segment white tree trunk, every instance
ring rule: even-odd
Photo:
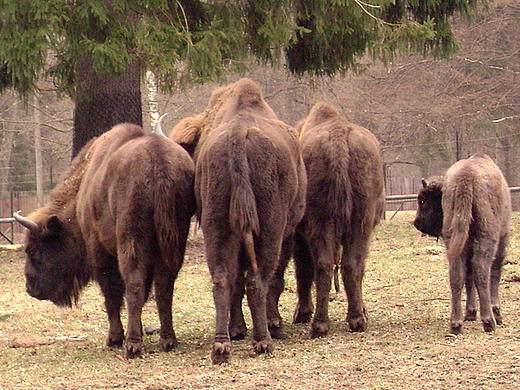
[[[158,108],[157,95],[157,87],[155,78],[155,74],[151,71],[146,71],[146,84],[148,92],[147,97],[148,95],[148,104],[150,115],[150,123],[151,129],[154,129],[160,116]]]

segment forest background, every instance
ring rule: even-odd
[[[357,71],[340,77],[294,77],[282,68],[258,67],[243,74],[228,74],[225,82],[232,82],[241,77],[249,77],[261,86],[266,100],[281,119],[292,126],[305,117],[316,102],[323,100],[335,105],[350,121],[370,129],[380,141],[386,179],[387,195],[416,193],[421,177],[441,174],[454,162],[478,152],[488,153],[503,171],[510,186],[518,186],[520,182],[520,67],[520,4],[514,0],[495,0],[488,11],[482,11],[469,23],[464,20],[454,20],[453,25],[461,50],[449,60],[438,60],[415,54],[398,55],[388,64],[374,64],[368,56]],[[58,96],[50,83],[24,105],[14,93],[7,92],[0,96],[0,218],[9,217],[14,207],[26,213],[37,207],[36,178],[38,172],[43,181],[39,202],[45,201],[46,196],[70,163],[72,148],[73,102],[63,96]],[[212,90],[219,85],[213,82],[194,86],[172,94],[154,93],[151,82],[143,83],[144,126],[148,129],[159,113],[169,113],[164,125],[168,129],[181,119],[200,112],[205,108]],[[413,200],[406,205],[399,204],[391,207],[415,208]],[[518,210],[520,202],[516,194],[513,201]]]

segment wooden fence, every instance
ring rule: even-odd
[[[24,228],[13,222],[12,216],[14,211],[21,210],[23,215],[27,215],[38,208],[38,202],[35,192],[15,192],[1,194],[0,199],[0,243],[15,242],[21,242],[21,238]],[[386,217],[391,218],[399,211],[416,209],[416,194],[421,185],[420,179],[414,178],[394,178],[386,183]],[[513,199],[513,205],[520,203],[520,187],[510,187]],[[48,201],[47,197],[44,202]]]

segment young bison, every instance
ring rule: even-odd
[[[499,168],[487,155],[477,154],[465,160],[458,161],[449,169],[444,177],[436,177],[422,181],[423,186],[418,193],[418,207],[414,225],[420,231],[431,236],[444,238],[449,266],[449,275],[451,291],[451,308],[450,331],[454,334],[462,333],[463,317],[461,303],[461,293],[465,283],[467,296],[465,320],[475,320],[477,309],[476,287],[480,304],[480,313],[484,330],[488,332],[493,331],[497,325],[502,323],[499,295],[499,283],[508,240],[511,209],[510,192],[507,184]]]

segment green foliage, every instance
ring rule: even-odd
[[[454,53],[458,47],[448,19],[456,14],[471,15],[478,4],[485,4],[487,0],[251,0],[246,1],[158,0],[76,0],[0,0],[0,88],[13,86],[23,94],[28,93],[39,79],[51,75],[60,90],[73,94],[75,61],[88,53],[92,56],[94,70],[102,74],[115,75],[123,73],[130,62],[138,57],[144,70],[150,69],[155,72],[162,87],[168,89],[193,81],[202,82],[219,78],[228,69],[242,69],[251,56],[268,63],[279,64],[285,60],[293,73],[334,74],[356,67],[358,58],[369,52],[376,58],[384,60],[397,50],[416,50],[443,58]]]

